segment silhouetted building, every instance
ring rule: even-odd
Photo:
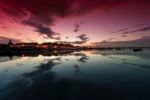
[[[62,49],[62,50],[65,49],[73,49],[74,47],[74,46],[70,44],[65,44],[57,43],[53,43],[47,42],[49,43],[45,43],[41,44],[41,47],[47,49],[57,49],[55,50]]]
[[[37,47],[38,45],[38,43],[18,43],[14,45],[17,47]]]
[[[9,46],[14,44],[12,42],[10,39],[8,43]]]

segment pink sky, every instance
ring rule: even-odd
[[[81,41],[85,41],[81,44],[89,44],[97,42],[100,42],[104,40],[109,41],[127,41],[139,39],[146,36],[150,36],[150,5],[149,7],[150,1],[148,0],[92,0],[94,1],[86,0],[73,0],[69,2],[68,0],[23,0],[23,2],[16,0],[12,3],[11,0],[0,0],[0,38],[6,37],[7,38],[14,39],[26,42],[36,42],[40,43],[44,42],[65,41],[70,42]],[[81,34],[85,34],[84,36],[80,37]],[[53,7],[48,8],[52,5]],[[50,4],[45,4],[48,2]],[[76,32],[73,30],[77,30]],[[82,6],[85,5],[85,7]]]

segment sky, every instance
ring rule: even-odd
[[[150,41],[150,0],[91,0],[34,0],[0,0],[0,43],[5,43],[10,39],[14,42],[36,42],[40,43],[47,42],[54,42],[69,43],[77,45],[98,45],[104,42],[109,42],[113,43],[125,41],[128,43],[137,41],[144,42]]]

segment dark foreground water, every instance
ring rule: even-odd
[[[134,52],[131,50],[125,50],[117,51],[113,50],[109,51],[87,51],[75,52],[67,54],[49,55],[31,55],[25,56],[27,55],[17,56],[0,56],[0,100],[150,100],[150,50],[146,49],[141,52]]]

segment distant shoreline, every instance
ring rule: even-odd
[[[141,47],[137,48],[132,48],[134,47],[130,48],[120,48],[116,47],[118,48],[92,48],[76,49],[66,49],[62,50],[64,49],[60,50],[62,49],[44,50],[40,50],[42,49],[36,50],[32,50],[20,49],[16,49],[10,50],[12,49],[4,50],[0,50],[0,56],[35,56],[42,55],[47,56],[58,55],[62,55],[71,54],[75,52],[86,51],[90,51],[94,50],[99,51],[103,53],[114,53],[112,52],[118,53],[116,52],[120,53],[122,51],[126,50],[130,50],[131,53],[131,51],[134,52],[141,52],[145,50],[150,50],[150,48],[139,48]]]

